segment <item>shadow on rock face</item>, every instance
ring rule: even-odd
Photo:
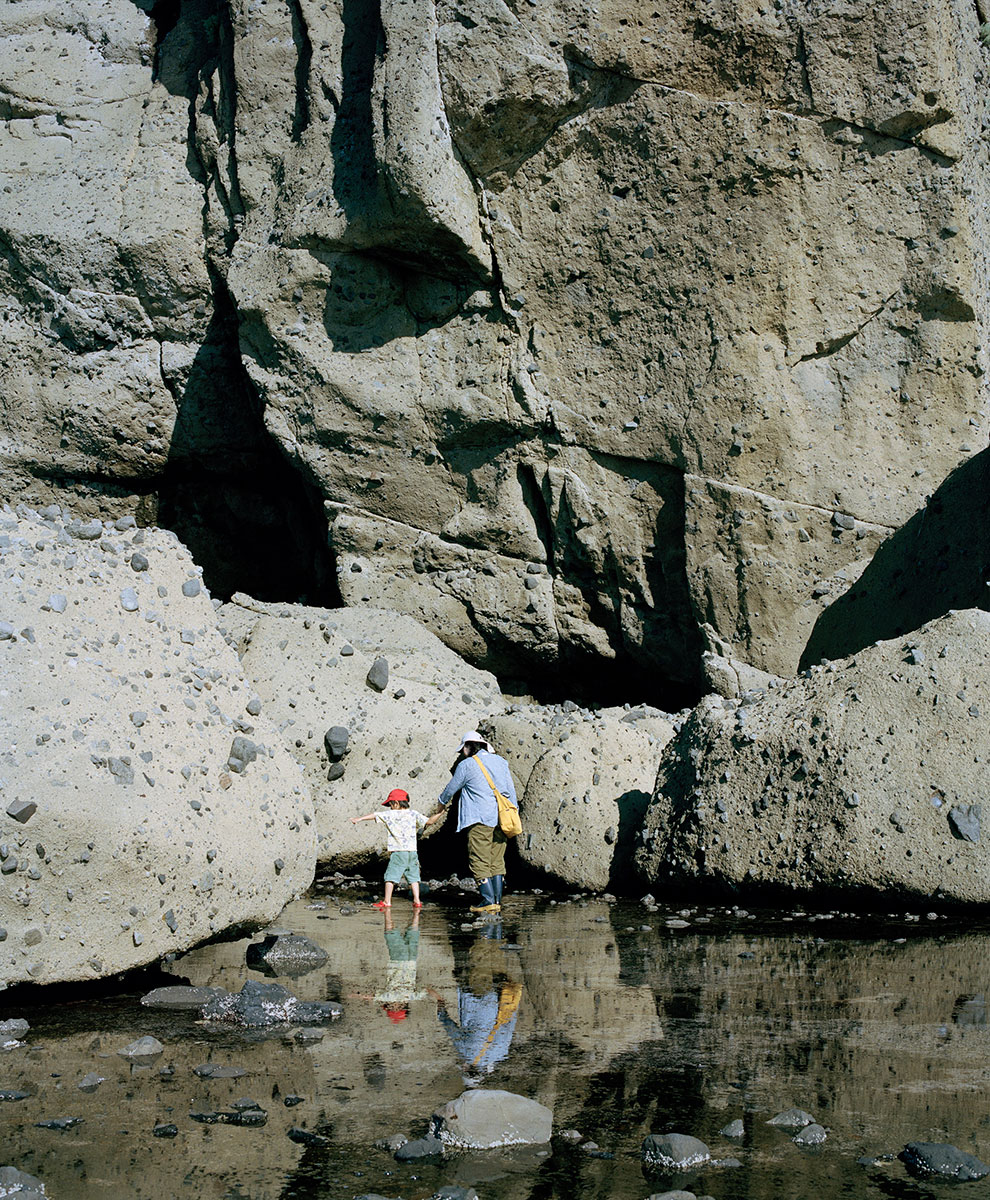
[[[218,283],[215,300],[218,306],[205,339],[186,372],[179,371],[174,385],[178,413],[159,493],[158,523],[176,533],[203,567],[205,580],[212,593],[225,597],[240,589],[262,600],[308,599],[329,604],[339,603],[330,553],[326,546],[319,500],[282,456],[264,428],[260,403],[238,357],[235,313],[223,287]]]
[[[800,670],[825,659],[842,659],[877,641],[899,637],[953,609],[990,608],[987,584],[990,556],[990,449],[969,459],[949,475],[927,503],[882,545],[858,581],[819,617],[800,662]]]

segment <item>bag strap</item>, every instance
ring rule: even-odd
[[[473,755],[472,758],[478,765],[485,777],[494,794],[497,796],[499,795],[498,791],[488,771],[480,759],[479,755]]]

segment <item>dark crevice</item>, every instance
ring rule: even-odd
[[[341,15],[343,30],[341,54],[341,96],[330,139],[333,162],[333,187],[335,200],[351,222],[357,220],[375,207],[378,195],[377,166],[373,138],[374,120],[372,94],[376,62],[382,50],[384,34],[378,0],[343,0]]]
[[[862,332],[862,330],[884,312],[897,293],[893,293],[870,315],[849,333],[833,338],[817,342],[815,351],[800,357],[797,361],[799,363],[824,358],[836,353],[847,345]]]
[[[797,32],[796,49],[796,55],[800,69],[801,85],[807,98],[809,111],[814,111],[814,97],[810,79],[806,41],[803,27],[799,27]]]
[[[152,79],[157,80],[159,76],[160,58],[164,40],[177,23],[181,13],[181,0],[158,0],[148,13],[155,26],[155,40]]]
[[[302,9],[299,0],[288,0],[291,18],[292,36],[296,47],[297,57],[295,71],[295,107],[292,130],[292,140],[297,143],[310,122],[309,84],[313,52],[312,45]]]
[[[532,516],[537,535],[543,546],[548,570],[553,574],[555,570],[555,557],[553,527],[549,499],[546,494],[546,480],[542,486],[536,478],[534,470],[529,464],[520,463],[517,467],[517,476],[524,504]]]
[[[187,377],[167,382],[177,399],[177,415],[168,461],[159,486],[157,524],[174,530],[203,568],[205,582],[215,596],[226,599],[237,590],[267,601],[295,601],[332,606],[341,604],[333,559],[327,544],[322,498],[284,457],[265,428],[262,404],[239,355],[237,315],[220,274],[213,272],[214,315]]]
[[[828,118],[822,121],[822,132],[829,137],[842,130],[850,130],[864,137],[864,148],[872,154],[879,155],[888,153],[893,150],[910,149],[914,150],[935,166],[948,167],[954,166],[956,160],[916,140],[914,135],[908,136],[908,130],[902,135],[891,132],[860,125],[838,118]],[[926,128],[937,122],[931,122]]]
[[[244,215],[244,206],[240,191],[237,170],[236,147],[236,81],[234,55],[234,36],[229,6],[221,1],[218,6],[219,27],[218,46],[218,65],[221,84],[219,102],[215,104],[218,133],[229,148],[229,175],[226,191],[231,212],[234,219]],[[232,239],[236,237],[236,228],[232,233]]]

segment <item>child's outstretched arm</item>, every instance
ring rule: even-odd
[[[375,813],[372,813],[362,816],[351,818],[351,823],[356,823],[362,821],[374,820],[378,814]]]
[[[446,809],[442,808],[440,811],[425,819],[425,825],[428,826],[441,820],[446,814]]]

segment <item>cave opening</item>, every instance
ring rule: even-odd
[[[322,498],[298,470],[287,462],[265,427],[261,402],[240,358],[235,307],[223,284],[215,279],[213,319],[185,379],[171,381],[178,409],[166,467],[158,491],[157,524],[173,531],[188,548],[203,571],[204,582],[215,597],[226,600],[237,591],[263,601],[288,601],[328,607],[341,606],[334,559],[328,546]]]

